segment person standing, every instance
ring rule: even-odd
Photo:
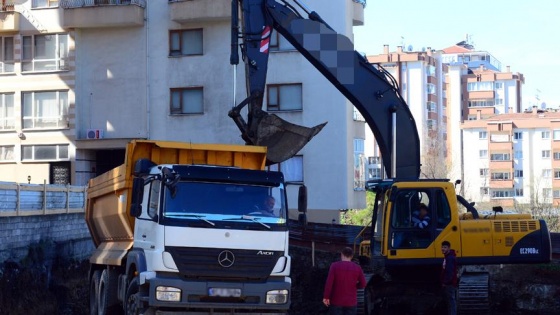
[[[329,314],[334,315],[353,315],[357,313],[357,289],[363,289],[366,285],[366,281],[362,270],[360,266],[352,261],[353,255],[353,250],[346,246],[341,252],[341,260],[331,264],[326,282],[324,291],[323,302],[329,309]]]
[[[441,245],[441,250],[444,255],[444,258],[440,278],[443,290],[444,297],[446,301],[449,315],[457,315],[456,293],[457,295],[457,269],[456,256],[455,252],[448,241],[443,241]]]

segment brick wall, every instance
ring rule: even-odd
[[[46,257],[48,258],[61,257],[69,259],[87,259],[94,248],[89,232],[84,220],[84,213],[72,213],[68,214],[58,214],[44,215],[0,217],[0,264],[7,260],[19,261],[26,256],[30,245],[40,243],[49,244],[49,249],[48,253],[54,257]]]

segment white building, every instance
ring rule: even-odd
[[[404,100],[408,105],[416,123],[420,141],[420,154],[423,167],[421,176],[433,178],[435,176],[446,176],[442,171],[434,169],[442,165],[441,161],[446,159],[447,153],[447,134],[446,93],[445,76],[447,69],[441,62],[439,55],[429,48],[425,51],[404,51],[399,45],[396,52],[389,52],[389,46],[385,44],[383,54],[368,56],[369,62],[379,64],[387,70],[395,79],[400,88],[400,92]],[[367,152],[369,165],[369,178],[372,179],[384,176],[377,146],[371,146]],[[370,129],[367,129],[367,143],[374,143],[374,137]]]
[[[57,183],[86,184],[88,179],[121,164],[123,160],[125,144],[132,139],[188,141],[199,143],[243,143],[239,132],[227,113],[233,103],[233,70],[229,63],[231,0],[156,1],[132,0],[94,0],[72,1],[28,0],[15,7],[4,7],[0,15],[0,37],[2,45],[0,84],[0,96],[4,122],[0,134],[1,157],[0,166],[0,180],[37,183]],[[309,220],[330,222],[338,219],[340,209],[363,208],[365,204],[363,181],[355,172],[355,156],[363,155],[364,123],[353,118],[353,106],[310,64],[280,37],[269,63],[268,88],[291,95],[292,104],[284,104],[280,101],[278,115],[295,124],[311,126],[327,121],[327,126],[295,157],[279,166],[289,180],[305,182],[309,189]],[[306,4],[315,10],[338,32],[352,38],[352,26],[363,24],[363,6],[360,1],[346,0],[331,1],[327,7],[319,0],[309,0]],[[237,103],[245,98],[244,67],[239,65],[237,79]],[[295,200],[290,200],[293,207],[297,204]]]

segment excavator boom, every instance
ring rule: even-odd
[[[246,141],[249,132],[254,139],[259,139],[259,133],[268,130],[255,127],[268,114],[261,109],[265,85],[268,60],[268,46],[270,34],[273,28],[289,42],[349,100],[362,115],[373,132],[381,152],[384,166],[389,177],[404,179],[418,179],[420,172],[420,143],[415,121],[406,102],[401,98],[397,85],[388,79],[388,75],[369,62],[366,58],[354,50],[353,43],[345,36],[337,33],[315,12],[307,12],[307,18],[285,0],[232,0],[232,8],[236,7],[237,1],[241,6],[241,12],[243,20],[243,39],[242,52],[245,62],[250,106],[247,126],[238,114],[238,120],[234,118]],[[272,145],[278,145],[279,151],[291,151],[286,156],[295,155],[324,125],[311,128],[296,126],[300,128],[312,129],[304,133],[305,140],[297,142],[301,147],[279,141]],[[269,139],[279,139],[279,136],[264,132]],[[237,115],[241,108],[237,106]],[[276,132],[281,132],[282,128],[278,128]],[[259,121],[252,121],[256,116]]]

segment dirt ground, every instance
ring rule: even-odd
[[[69,315],[87,315],[89,306],[87,273],[89,266],[87,261],[81,262],[54,262],[51,266],[6,262],[0,270],[0,314],[5,315],[50,315],[54,314]],[[495,267],[491,288],[492,306],[496,314],[560,314],[560,262],[556,261],[551,264]],[[310,268],[308,264],[294,262],[292,308],[290,314],[326,314],[326,308],[321,304],[323,286],[328,271],[326,263]]]

